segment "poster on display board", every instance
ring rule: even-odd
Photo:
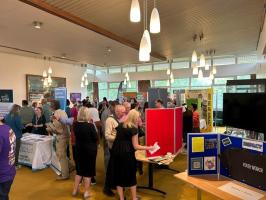
[[[218,158],[218,134],[214,133],[209,133],[205,134],[199,133],[189,133],[187,137],[187,141],[188,161],[188,175],[194,175],[213,174],[217,174],[218,172],[219,161]]]
[[[193,90],[186,90],[185,95],[186,101],[190,99],[197,99],[199,104],[198,105],[199,115],[200,113],[201,124],[206,124],[201,130],[201,132],[211,132],[213,128],[213,89],[211,88],[207,88],[209,89]]]
[[[73,104],[74,103],[78,101],[81,101],[81,93],[70,93],[70,100]]]
[[[54,93],[54,97],[56,101],[57,99],[60,103],[60,109],[65,110],[66,106],[67,93],[67,89],[65,87],[61,87],[59,88],[55,88]]]
[[[241,137],[232,136],[224,134],[220,134],[220,152],[221,156],[220,169],[220,174],[239,181],[257,188],[266,191],[266,142],[256,140],[240,138]]]
[[[165,155],[169,152],[175,154],[181,149],[182,145],[182,107],[177,108],[154,109],[146,109],[146,145],[153,145],[157,142],[161,149],[152,154],[148,150],[146,153],[146,157],[153,157]]]
[[[9,110],[13,103],[13,90],[9,90],[3,89],[4,90],[0,90],[0,117],[4,117],[5,115],[9,113]]]

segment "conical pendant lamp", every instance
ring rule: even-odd
[[[132,0],[130,12],[130,21],[132,22],[136,22],[134,23],[139,22],[140,22],[141,18],[140,9],[139,1],[137,0]]]
[[[151,14],[150,23],[150,32],[156,34],[156,33],[160,33],[160,18],[158,10],[156,7],[154,7]]]

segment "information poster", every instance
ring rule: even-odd
[[[13,103],[13,90],[0,90],[0,117],[4,117],[5,115],[9,113],[9,110],[11,106]]]
[[[202,134],[200,133],[189,133],[188,136],[188,174],[191,175],[213,174],[217,174],[218,170],[218,135],[215,133]]]
[[[74,103],[78,101],[81,101],[81,93],[70,93],[70,100],[73,104]]]
[[[67,93],[67,89],[64,87],[60,87],[62,88],[55,88],[54,95],[56,101],[57,99],[60,103],[60,108],[63,110],[65,110],[66,106]]]

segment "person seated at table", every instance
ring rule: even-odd
[[[72,194],[74,196],[76,196],[79,190],[79,184],[83,178],[84,184],[84,199],[87,199],[89,196],[89,189],[91,182],[91,178],[96,175],[96,165],[97,145],[97,141],[98,137],[96,129],[93,123],[90,123],[89,113],[89,109],[84,106],[80,108],[78,113],[77,120],[73,125],[73,129],[75,133],[76,145],[75,143],[76,153],[76,173],[74,187]]]
[[[46,120],[41,107],[36,107],[34,111],[35,115],[34,113],[34,116],[32,120],[32,123],[25,125],[28,126],[32,126],[32,133],[42,135],[47,135],[46,128],[45,123],[46,125]]]
[[[112,153],[110,163],[113,163],[112,170],[113,168],[112,181],[112,186],[115,186],[119,195],[120,200],[124,200],[124,196],[123,189],[125,187],[130,187],[132,198],[133,200],[137,200],[136,191],[136,165],[135,150],[152,150],[154,146],[143,146],[139,145],[138,140],[138,124],[140,116],[140,113],[134,109],[129,112],[126,120],[122,123],[120,123],[116,129],[117,131],[116,138],[113,145],[112,149]]]

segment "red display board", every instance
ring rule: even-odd
[[[168,151],[174,154],[182,147],[182,108],[167,108],[165,109],[146,109],[146,145],[153,145],[156,141],[160,147],[158,151],[151,155],[148,150],[145,156],[150,157],[165,155]]]

